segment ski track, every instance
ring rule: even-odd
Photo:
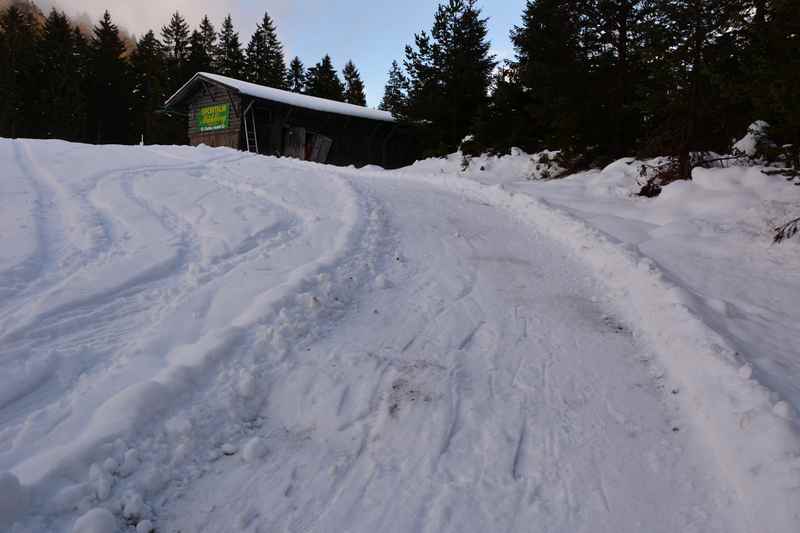
[[[32,195],[35,244],[28,255],[0,274],[10,300],[0,306],[0,362],[14,366],[21,379],[0,396],[0,470],[14,471],[32,495],[18,531],[69,531],[76,517],[94,507],[107,507],[133,527],[139,518],[153,519],[160,531],[413,532],[541,531],[546,532],[751,532],[734,491],[706,463],[706,451],[691,430],[677,385],[670,381],[654,355],[616,315],[608,294],[592,273],[558,244],[498,208],[452,189],[299,162],[207,148],[106,148],[127,161],[61,180],[38,155],[45,143],[11,142],[20,176]],[[245,457],[246,444],[257,438],[267,448],[263,457]],[[132,515],[127,502],[142,500]]]

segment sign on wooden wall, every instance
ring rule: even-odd
[[[229,128],[230,124],[230,105],[227,103],[210,106],[202,107],[198,109],[197,116],[197,125],[200,132],[206,132],[220,130]]]

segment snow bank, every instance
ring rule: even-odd
[[[486,183],[505,183],[517,181],[522,179],[535,180],[552,178],[565,170],[556,162],[560,152],[556,151],[545,150],[534,154],[527,154],[516,148],[512,148],[510,154],[498,155],[464,156],[460,151],[441,158],[431,158],[419,161],[410,166],[398,171],[402,173],[459,175],[471,178]]]
[[[696,182],[671,184],[654,203],[629,197],[639,171],[625,159],[600,172],[591,172],[552,183],[556,190],[544,192],[551,184],[487,185],[443,172],[431,175],[419,173],[425,164],[383,175],[426,182],[460,193],[472,200],[508,209],[535,231],[541,231],[568,246],[574,254],[589,264],[609,290],[609,300],[635,331],[651,345],[674,380],[682,385],[684,407],[722,475],[730,481],[753,531],[793,531],[800,520],[800,502],[794,488],[800,486],[800,422],[795,412],[777,401],[776,392],[741,370],[746,361],[727,338],[717,332],[696,307],[697,295],[646,255],[648,249],[635,246],[644,242],[651,230],[685,238],[689,233],[714,239],[731,232],[730,227],[740,223],[739,235],[750,233],[747,244],[753,244],[753,221],[761,219],[761,229],[754,233],[768,242],[762,202],[782,198],[790,191],[797,198],[796,189],[769,179],[756,169],[726,169],[697,172]],[[779,282],[771,289],[788,289],[782,309],[797,305],[798,285],[782,287]],[[797,254],[791,253],[781,258],[789,263],[778,268],[798,270]],[[709,219],[726,216],[730,218],[726,226],[716,227]],[[635,224],[623,218],[635,209],[641,222]],[[796,336],[782,337],[791,351],[796,349]],[[686,268],[702,268],[703,263],[686,264]],[[617,210],[623,201],[629,204],[628,210]],[[735,248],[728,253],[734,256],[742,249]],[[756,363],[761,355],[750,353]],[[791,363],[800,366],[800,357]]]
[[[89,511],[77,519],[73,527],[73,533],[115,533],[117,530],[117,522],[112,513],[106,509],[102,508],[96,508]]]

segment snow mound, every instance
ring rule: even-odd
[[[505,183],[523,180],[536,180],[552,178],[562,174],[565,169],[558,164],[559,151],[544,150],[533,154],[528,154],[517,148],[512,148],[509,154],[501,155],[490,155],[484,154],[476,157],[466,156],[459,151],[442,158],[431,158],[419,161],[408,167],[393,172],[397,173],[428,174],[434,173],[438,174],[459,175],[489,184]]]
[[[268,450],[264,440],[255,436],[245,444],[242,451],[242,457],[244,461],[250,463],[255,462],[266,455]]]
[[[94,508],[77,519],[73,526],[72,533],[115,533],[117,530],[117,521],[112,513],[106,509],[102,508]]]

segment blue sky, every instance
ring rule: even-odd
[[[179,10],[194,26],[205,12],[218,27],[226,13],[230,12],[244,45],[266,9],[276,21],[280,37],[290,58],[297,54],[307,66],[313,65],[326,53],[330,54],[339,69],[351,58],[360,70],[366,85],[369,104],[374,106],[379,102],[392,59],[402,59],[405,44],[412,42],[414,33],[430,28],[438,1],[432,0],[279,0],[45,0],[41,3],[55,3],[71,14],[87,12],[94,19],[107,7],[118,22],[138,35],[150,28],[156,29],[167,21],[171,12]],[[484,14],[489,20],[490,39],[497,55],[502,58],[512,53],[508,35],[512,26],[519,23],[525,0],[486,0],[480,3]]]

